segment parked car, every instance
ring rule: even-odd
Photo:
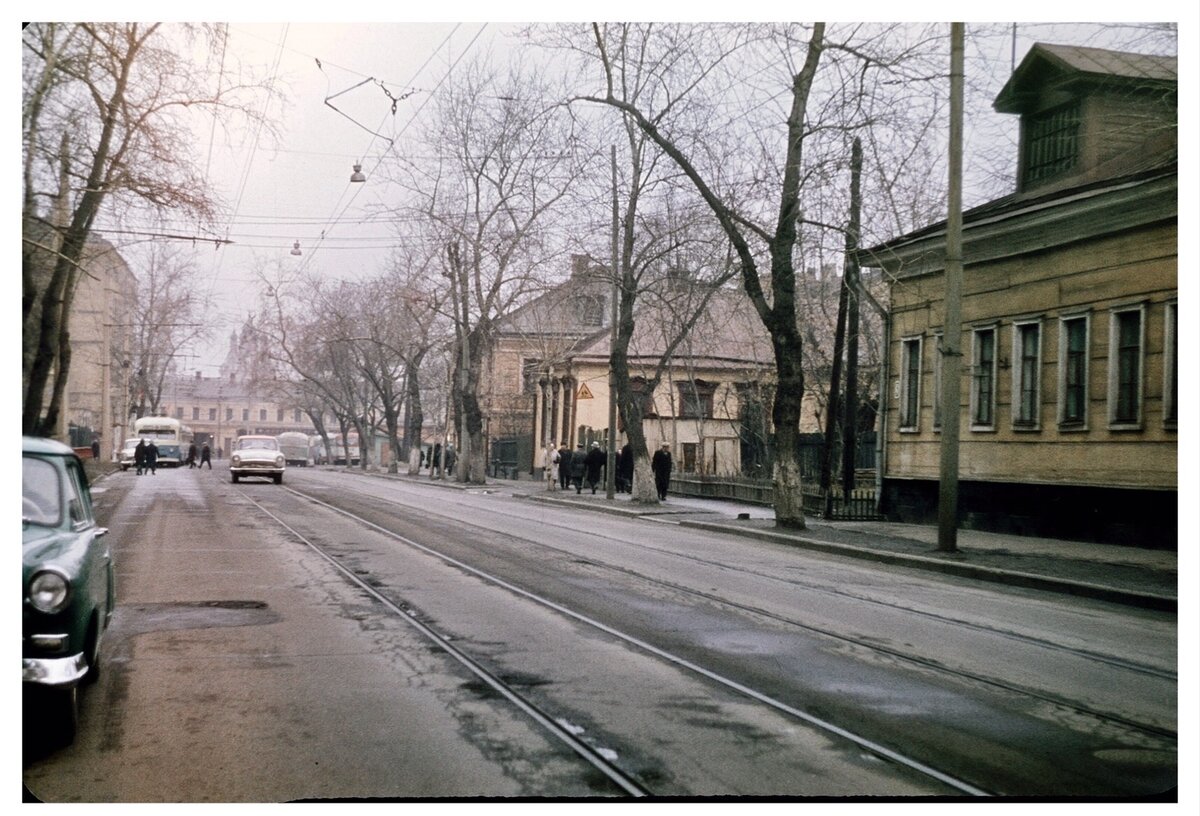
[[[272,436],[247,435],[238,437],[234,444],[230,462],[231,482],[238,483],[240,477],[270,477],[277,484],[282,484],[286,463],[284,455],[279,448],[278,440]]]
[[[26,729],[55,743],[68,744],[74,739],[78,714],[78,687],[94,681],[100,670],[101,643],[115,610],[115,581],[113,560],[105,529],[96,525],[88,482],[80,458],[68,447],[55,441],[25,437],[23,441],[23,675],[23,701]]]
[[[119,458],[120,464],[122,471],[126,471],[131,467],[135,466],[135,451],[136,447],[139,442],[139,438],[134,438],[130,439],[126,439]]]

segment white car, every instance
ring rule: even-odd
[[[126,439],[119,458],[120,464],[122,471],[127,470],[135,465],[135,451],[136,447],[139,442],[139,438],[133,438],[131,439]]]
[[[270,478],[277,484],[282,484],[286,463],[285,458],[279,447],[277,439],[272,436],[241,436],[235,441],[230,461],[231,482],[237,484],[240,478],[248,476]]]

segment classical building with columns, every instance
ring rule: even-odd
[[[569,279],[512,314],[501,326],[489,361],[487,389],[491,470],[499,477],[541,478],[546,446],[625,442],[623,428],[610,433],[608,422],[611,315],[611,282],[607,269],[584,255],[575,255]],[[650,401],[645,428],[648,444],[673,443],[678,468],[687,472],[722,473],[756,473],[755,464],[764,461],[772,375],[774,370],[769,339],[740,288],[717,291],[709,306],[676,353],[656,392],[644,398]],[[662,328],[668,321],[665,303],[646,300],[639,308],[628,360],[636,382],[651,379],[664,345]]]

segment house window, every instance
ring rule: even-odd
[[[1040,367],[1041,349],[1040,322],[1014,323],[1013,342],[1013,425],[1021,429],[1037,429],[1040,425]]]
[[[934,380],[932,397],[933,409],[933,427],[935,431],[939,431],[942,423],[942,397],[943,349],[943,333],[939,332],[935,334]]]
[[[521,361],[521,374],[520,393],[530,396],[535,396],[539,388],[541,376],[540,369],[541,365],[539,360],[530,359],[526,359]]]
[[[1079,152],[1080,104],[1076,102],[1028,118],[1025,125],[1024,183],[1029,184],[1056,176],[1075,166]]]
[[[175,410],[176,418],[182,420],[184,417],[184,410],[182,406],[177,406]]]
[[[300,409],[294,409],[293,421],[296,423],[300,423],[302,421],[301,417],[302,413]]]
[[[973,334],[971,408],[972,430],[984,430],[994,428],[995,400],[996,327],[976,329]]]
[[[916,431],[919,427],[919,409],[922,337],[904,338],[901,343],[900,394],[900,431]]]
[[[242,409],[242,421],[249,421],[249,409]]]
[[[193,406],[192,411],[192,420],[199,420],[200,416],[200,408],[197,406]]]
[[[1064,429],[1085,428],[1087,419],[1087,388],[1089,329],[1089,321],[1086,315],[1062,318],[1060,325],[1059,362],[1059,425]]]
[[[233,417],[233,408],[225,408],[225,421],[232,421]]]
[[[1141,422],[1143,325],[1143,308],[1139,306],[1134,308],[1113,311],[1111,321],[1109,369],[1109,417],[1111,426],[1122,427],[1139,427]]]
[[[604,299],[598,296],[582,295],[575,298],[575,318],[578,325],[589,327],[598,327],[603,325],[604,307]]]
[[[716,384],[698,380],[694,380],[678,384],[680,403],[679,417],[693,419],[707,419],[713,417],[713,406]]]
[[[208,408],[208,421],[216,421],[217,410],[216,408]]]
[[[1165,309],[1164,368],[1164,423],[1167,427],[1174,428],[1177,423],[1178,398],[1177,329],[1177,302],[1168,302]]]
[[[682,463],[681,472],[692,473],[697,472],[697,443],[691,442],[685,442],[680,445],[682,457]]]
[[[277,422],[281,424],[284,420],[285,413],[285,409],[281,408],[277,408]]]
[[[265,422],[267,419],[267,409],[260,409],[259,413],[260,421]]]

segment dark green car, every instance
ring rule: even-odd
[[[54,743],[67,744],[74,739],[77,717],[77,689],[81,684],[94,681],[98,675],[101,640],[115,609],[114,567],[105,529],[96,525],[89,486],[80,460],[70,448],[55,441],[25,437],[23,441],[23,699],[26,730]]]

